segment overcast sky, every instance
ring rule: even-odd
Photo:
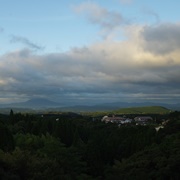
[[[86,104],[121,101],[130,102],[139,102],[146,101],[175,103],[180,101],[180,0],[83,0],[0,0],[0,103],[18,102],[40,97],[45,98],[59,102],[67,102],[70,104]]]

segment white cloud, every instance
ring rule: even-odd
[[[92,2],[85,2],[79,5],[74,7],[75,12],[81,14],[85,14],[88,19],[91,23],[99,25],[101,28],[107,31],[113,30],[122,25],[129,23],[129,21],[123,17],[121,13],[112,11],[110,11],[107,9],[100,6],[99,5]]]
[[[24,37],[20,36],[16,36],[12,35],[11,38],[10,42],[13,43],[21,43],[29,48],[31,48],[37,50],[42,50],[43,48],[43,47],[36,44],[32,42],[28,39]]]
[[[90,99],[98,101],[98,96],[100,101],[106,97],[116,99],[114,98],[143,99],[150,98],[158,99],[158,97],[162,99],[166,97],[174,99],[178,100],[180,92],[180,70],[179,72],[180,64],[179,27],[177,23],[171,24],[166,23],[153,26],[131,25],[124,27],[124,32],[126,39],[122,41],[104,40],[101,42],[90,45],[86,47],[78,48],[74,48],[70,51],[65,53],[54,53],[42,55],[37,55],[31,50],[25,49],[9,53],[0,57],[0,94],[7,93],[23,97],[41,96],[67,100],[70,101],[78,101]],[[173,94],[177,95],[175,99]]]
[[[158,13],[151,9],[146,7],[145,6],[142,10],[142,11],[144,14],[145,15],[152,16],[155,20],[156,25],[158,23],[160,23],[160,17]]]

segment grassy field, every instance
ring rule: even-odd
[[[167,114],[171,112],[172,112],[172,111],[164,107],[160,106],[147,106],[143,107],[137,107],[123,108],[112,111],[105,111],[89,112],[85,112],[81,114],[87,115],[94,116],[94,117],[107,115],[110,114]]]
[[[123,114],[166,114],[170,112],[172,112],[168,109],[160,106],[150,106],[146,107],[140,107],[124,108],[113,111],[114,113]]]

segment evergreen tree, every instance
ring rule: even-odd
[[[10,120],[10,122],[13,126],[15,122],[13,121],[15,121],[14,117],[14,113],[12,109],[11,108],[9,116]]]

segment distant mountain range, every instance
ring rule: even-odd
[[[6,104],[0,104],[0,108],[14,108],[18,109],[21,108],[26,109],[41,110],[46,109],[54,111],[68,111],[77,112],[81,112],[104,111],[109,111],[118,109],[123,108],[137,107],[152,106],[160,106],[173,110],[180,110],[180,103],[174,104],[159,103],[145,102],[133,103],[121,102],[107,103],[92,105],[80,105],[70,106],[66,106],[61,103],[54,102],[44,98],[33,98],[35,99],[31,99],[25,102],[16,103]]]
[[[28,101],[16,103],[6,104],[1,104],[0,107],[4,107],[4,108],[8,107],[17,108],[24,108],[39,109],[54,107],[58,107],[63,106],[59,104],[61,103],[57,103],[44,98],[34,98],[29,100]]]

